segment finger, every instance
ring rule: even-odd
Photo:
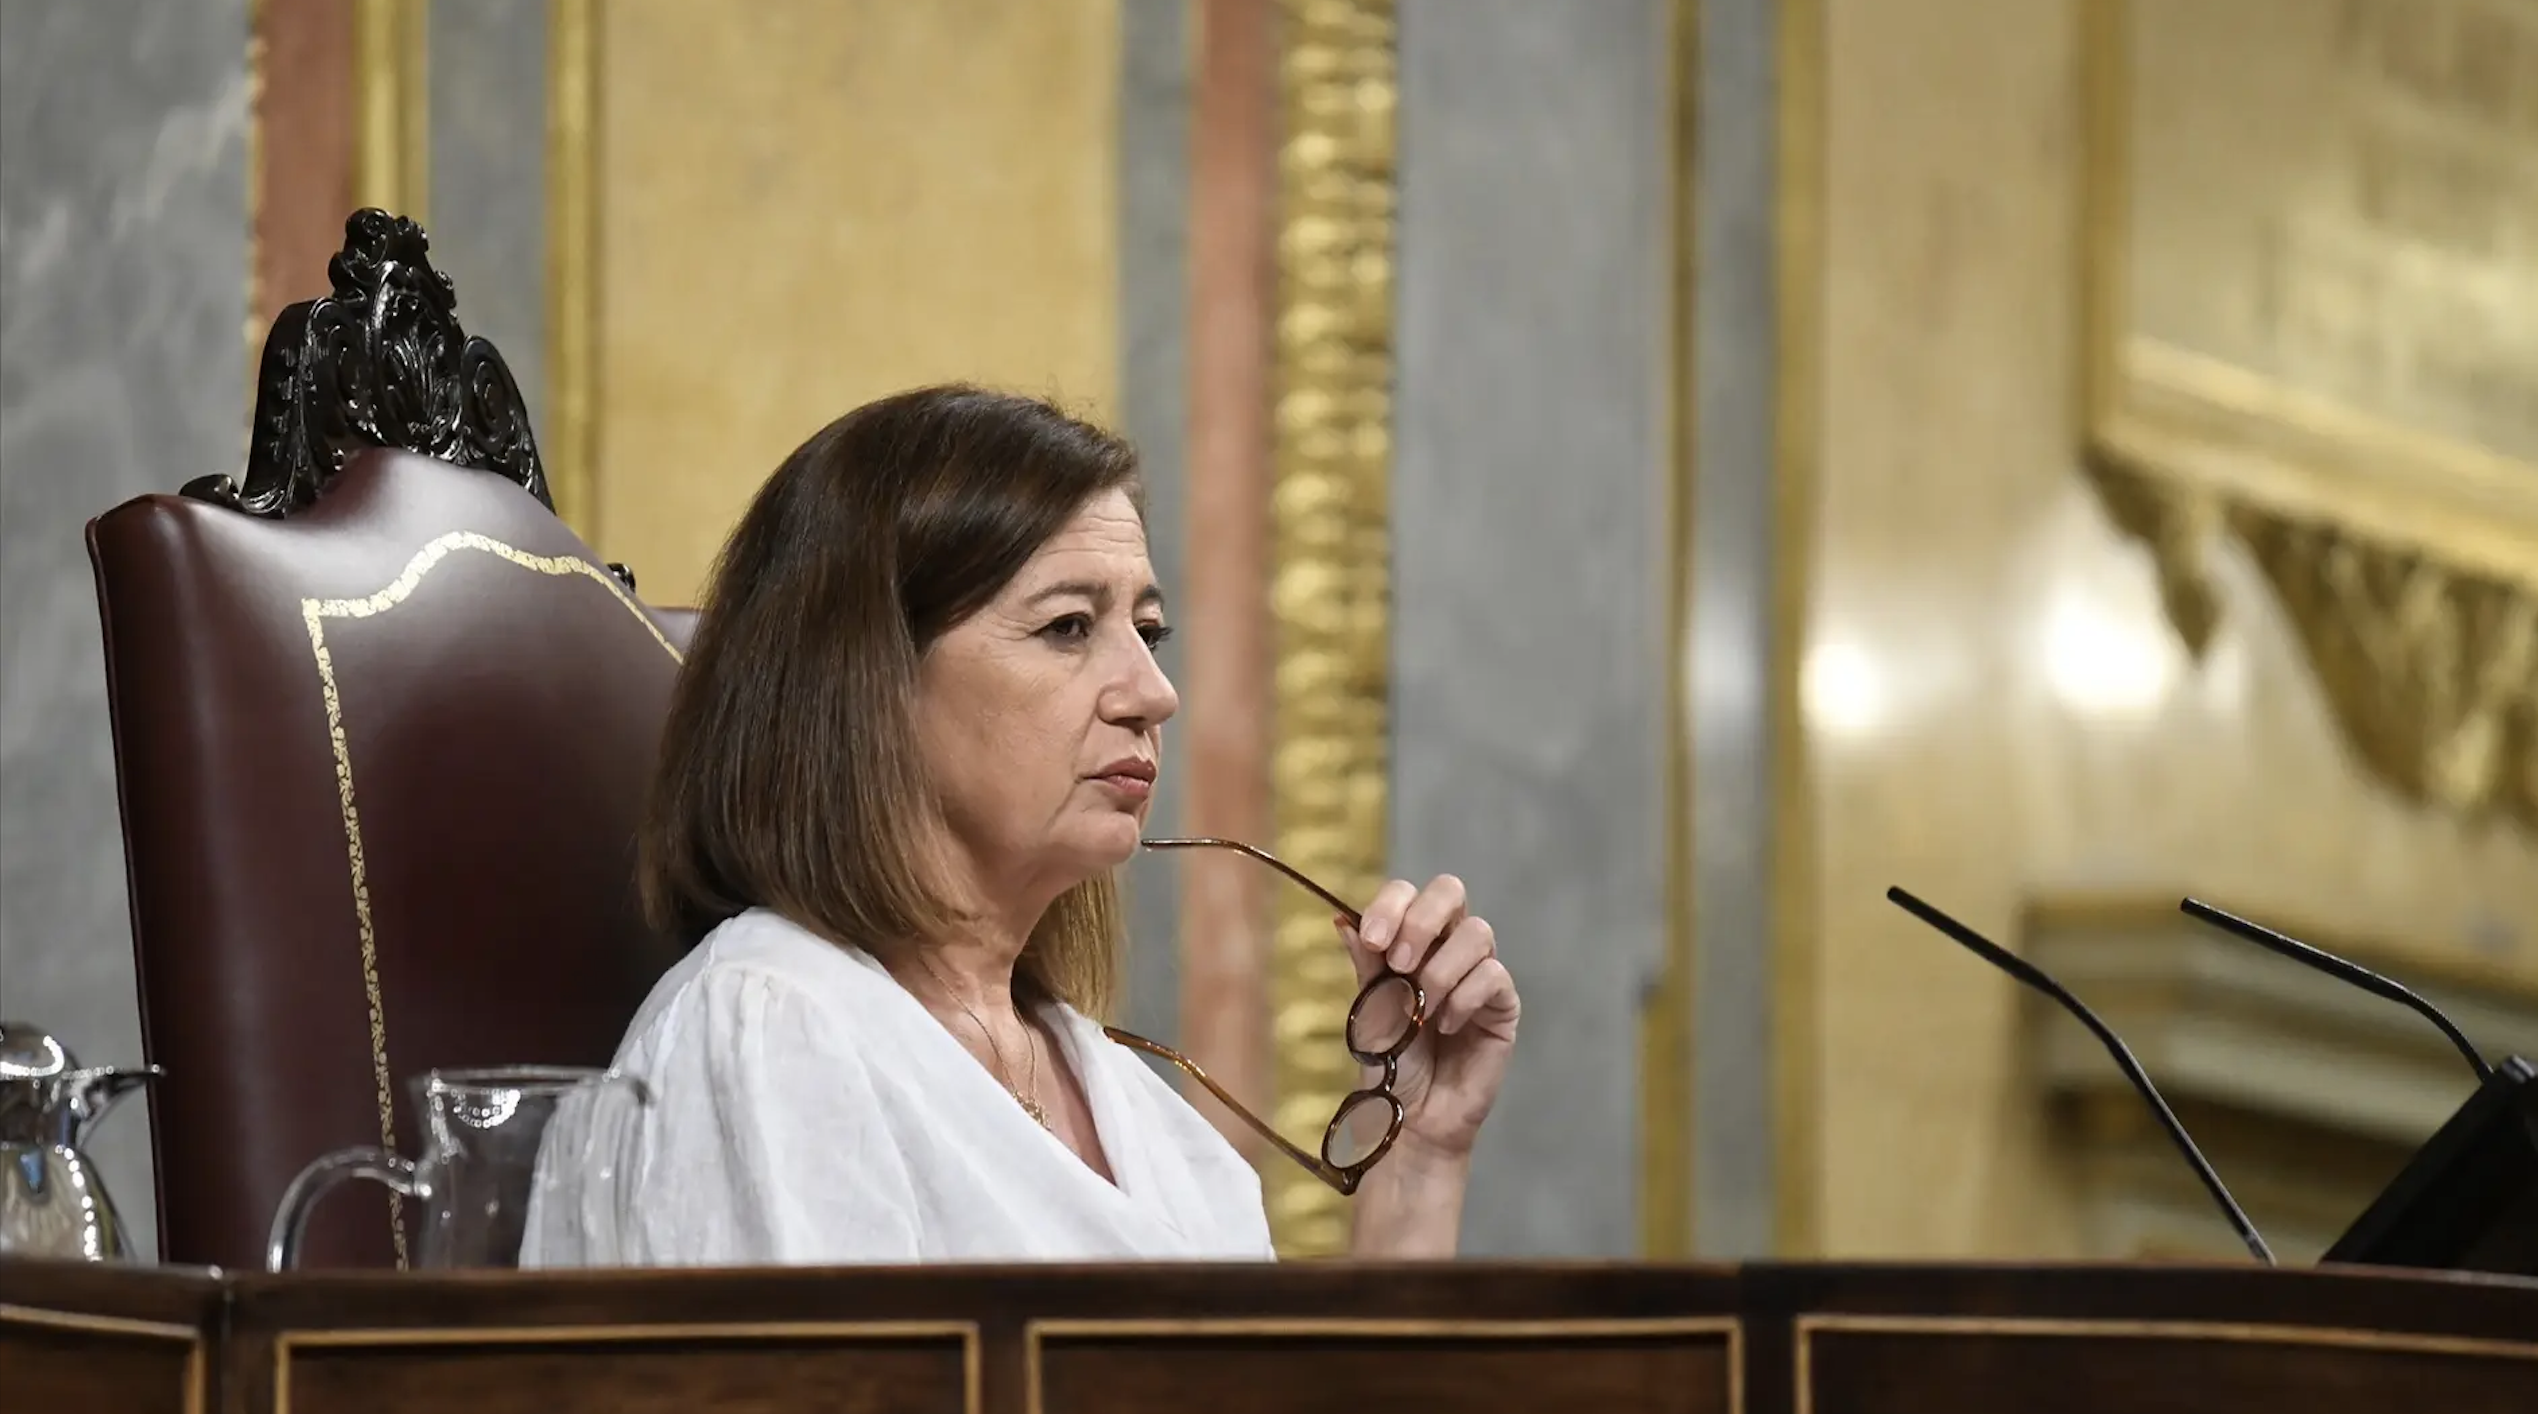
[[[1432,1023],[1440,1034],[1453,1035],[1477,1020],[1485,1029],[1510,1034],[1520,1014],[1520,1002],[1510,974],[1501,960],[1492,955],[1473,966],[1432,1011]]]
[[[1472,969],[1495,953],[1494,931],[1485,919],[1467,915],[1431,953],[1418,970],[1417,981],[1428,997],[1441,998],[1448,996]]]
[[[1463,915],[1467,898],[1462,881],[1451,874],[1438,876],[1409,903],[1386,959],[1395,970],[1408,971],[1417,967],[1437,939],[1445,935]]]
[[[1345,916],[1334,915],[1333,923],[1344,944],[1357,979],[1361,986],[1385,970],[1384,956],[1381,951],[1368,944]]]
[[[1384,884],[1362,911],[1359,932],[1367,948],[1379,957],[1396,939],[1404,914],[1416,896],[1418,890],[1405,880],[1395,879]]]

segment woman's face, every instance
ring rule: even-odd
[[[1155,781],[1162,723],[1177,709],[1177,695],[1153,653],[1167,631],[1141,522],[1126,491],[1111,491],[1088,502],[981,611],[943,634],[926,652],[919,672],[918,731],[925,762],[941,798],[952,841],[986,888],[1055,894],[1127,859],[1136,848]]]

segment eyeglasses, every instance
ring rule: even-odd
[[[1427,997],[1415,974],[1387,966],[1361,988],[1348,1013],[1344,1039],[1351,1055],[1364,1066],[1381,1068],[1378,1081],[1345,1097],[1326,1129],[1318,1156],[1301,1149],[1228,1094],[1193,1061],[1172,1048],[1114,1027],[1103,1028],[1111,1040],[1167,1061],[1190,1076],[1263,1138],[1343,1195],[1353,1195],[1365,1175],[1396,1141],[1406,1115],[1395,1093],[1399,1060],[1425,1025]],[[1264,850],[1231,839],[1173,838],[1142,841],[1150,850],[1221,849],[1239,853],[1269,866],[1332,907],[1353,930],[1361,926],[1361,914],[1324,887]]]

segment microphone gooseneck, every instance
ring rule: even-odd
[[[2334,977],[2356,987],[2415,1010],[2435,1025],[2469,1062],[2481,1084],[2493,1076],[2493,1068],[2451,1020],[2434,1005],[2405,986],[2356,963],[2190,897],[2180,901],[2181,911],[2235,936]]]
[[[2276,1260],[2267,1244],[2195,1144],[2128,1048],[2101,1019],[2047,974],[1898,886],[1887,890],[1889,900],[2030,988],[2042,992],[2074,1015],[2098,1038],[2139,1093],[2249,1251],[2257,1260],[2272,1266]]]

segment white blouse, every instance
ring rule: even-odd
[[[562,1107],[549,1126],[522,1252],[522,1266],[758,1265],[1057,1260],[1272,1259],[1258,1174],[1151,1066],[1071,1008],[1053,1003],[1040,1013],[1082,1085],[1114,1185],[1026,1113],[990,1072],[866,952],[834,945],[770,912],[755,909],[721,925],[656,984],[622,1041],[615,1067],[649,1087],[642,1108],[596,1091]]]

